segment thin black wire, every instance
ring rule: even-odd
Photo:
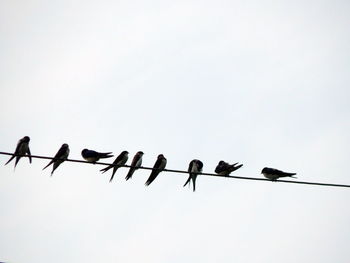
[[[247,177],[237,176],[233,176],[229,175],[229,176],[215,174],[209,173],[198,173],[198,175],[220,177],[238,179],[246,180],[261,181],[275,182],[286,183],[300,184],[313,185],[321,186],[338,187],[350,188],[350,185],[342,184],[323,183],[315,182],[296,181],[284,180],[278,180],[274,181],[267,179],[263,178]],[[97,162],[90,162],[82,160],[70,159],[64,159],[64,162],[65,161],[69,162],[84,163],[90,164],[107,165],[114,165],[113,163]],[[42,159],[55,160],[63,160],[51,157],[34,155],[31,155],[32,158]],[[164,169],[163,172],[167,172],[178,173],[188,174],[189,172],[181,170],[168,169]],[[0,152],[0,154],[5,155],[28,157],[28,155],[19,155],[12,153],[4,152]],[[139,169],[151,170],[155,170],[153,169],[154,168],[141,166]],[[126,165],[122,165],[119,167],[125,167],[129,168],[134,166]]]

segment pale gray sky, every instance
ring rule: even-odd
[[[197,158],[204,162],[204,172],[213,172],[218,161],[240,162],[245,165],[235,175],[257,177],[263,167],[267,166],[298,173],[298,180],[350,184],[347,162],[350,155],[350,90],[350,3],[345,1],[35,1],[4,1],[0,2],[0,85],[1,151],[13,151],[18,140],[26,135],[31,137],[30,147],[33,154],[53,156],[62,143],[69,143],[71,151],[70,158],[78,159],[83,148],[119,153],[127,149],[132,157],[139,149],[144,152],[144,166],[152,166],[160,152],[168,158],[168,169],[187,169],[190,160]],[[110,262],[234,262],[243,263],[348,262],[350,237],[349,190],[345,189],[198,177],[196,193],[182,186],[187,179],[184,174],[162,173],[148,189],[144,185],[150,171],[137,171],[131,180],[125,182],[126,169],[119,169],[113,183],[108,183],[110,174],[100,175],[99,166],[70,163],[63,163],[50,178],[51,169],[42,171],[47,161],[34,159],[32,165],[24,158],[13,172],[13,164],[0,167],[0,260],[13,263]],[[8,156],[0,156],[1,165],[7,161]]]

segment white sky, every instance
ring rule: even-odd
[[[71,151],[70,158],[78,159],[83,148],[119,153],[128,149],[131,159],[138,150],[145,152],[143,165],[152,167],[158,154],[162,153],[168,158],[168,169],[187,169],[190,160],[197,158],[204,162],[204,172],[213,172],[218,161],[240,162],[245,165],[235,175],[257,177],[263,167],[267,166],[298,173],[298,180],[349,184],[348,159],[350,152],[350,73],[350,1],[45,1],[23,1],[5,0],[0,2],[0,108],[1,130],[0,151],[13,151],[18,140],[26,135],[31,137],[30,147],[33,154],[53,156],[62,143],[69,143]],[[13,263],[110,262],[237,262],[262,263],[327,262],[348,263],[350,235],[349,189],[198,177],[196,193],[182,186],[187,179],[185,175],[162,173],[148,189],[144,185],[150,171],[138,170],[130,181],[123,180],[128,170],[120,169],[112,183],[108,183],[110,174],[100,175],[98,166],[70,163],[63,163],[50,178],[51,168],[43,171],[46,161],[35,159],[31,165],[23,158],[14,173],[12,164],[0,167],[0,260]],[[0,162],[5,163],[9,156],[0,156]]]

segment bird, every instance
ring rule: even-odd
[[[81,153],[82,156],[86,161],[94,163],[98,161],[99,159],[104,158],[109,158],[114,156],[110,154],[113,152],[109,152],[103,153],[97,152],[93,150],[83,149]]]
[[[65,161],[68,157],[70,152],[69,145],[65,143],[60,147],[60,148],[52,160],[43,168],[43,170],[45,169],[52,164],[53,164],[53,168],[51,173],[51,177],[52,176],[54,172],[58,167],[59,165]]]
[[[155,163],[153,167],[153,169],[150,175],[145,184],[147,186],[149,186],[156,178],[161,171],[164,170],[165,166],[166,166],[167,160],[164,156],[163,154],[159,154]]]
[[[266,178],[274,181],[282,177],[291,177],[296,178],[292,176],[296,175],[296,173],[283,172],[283,171],[274,168],[270,168],[267,167],[263,168],[261,172]]]
[[[242,167],[243,165],[244,164],[236,165],[239,163],[235,163],[231,165],[228,163],[222,160],[220,160],[215,170],[215,174],[216,172],[217,174],[227,176],[234,171]]]
[[[142,151],[138,151],[133,158],[131,165],[131,166],[127,175],[126,175],[125,179],[128,180],[132,177],[133,173],[140,167],[141,167],[142,163],[142,158],[144,154]]]
[[[31,154],[29,146],[30,138],[31,137],[25,136],[23,138],[18,141],[15,151],[14,155],[12,155],[12,157],[4,164],[6,165],[10,162],[16,157],[14,168],[16,168],[17,163],[18,163],[22,156],[28,154],[30,164],[32,161]],[[23,155],[21,156],[15,156],[17,155]]]
[[[184,187],[189,183],[190,183],[191,178],[193,182],[193,192],[195,191],[196,187],[195,182],[196,184],[196,180],[198,173],[201,173],[203,168],[203,164],[200,160],[196,159],[193,159],[189,164],[188,170],[189,176],[186,182],[185,181]]]
[[[124,151],[120,153],[113,163],[105,168],[101,169],[100,171],[103,173],[107,172],[109,169],[113,168],[113,172],[111,178],[110,177],[110,182],[112,181],[115,173],[121,166],[125,165],[128,159],[128,155],[129,153],[128,151]]]

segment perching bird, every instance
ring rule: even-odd
[[[151,184],[162,170],[164,170],[165,166],[166,166],[167,160],[164,156],[163,154],[159,154],[157,160],[154,165],[151,173],[145,184],[147,186]]]
[[[277,180],[278,178],[285,177],[292,177],[297,174],[296,173],[292,173],[284,172],[280,170],[272,168],[265,167],[261,172],[267,179],[273,180]]]
[[[109,158],[114,156],[110,154],[113,152],[109,152],[103,153],[97,152],[93,150],[83,149],[81,153],[82,156],[86,161],[94,163],[98,161],[99,159],[104,158]]]
[[[64,143],[58,151],[54,157],[56,159],[52,159],[48,164],[48,165],[43,168],[43,170],[45,169],[53,163],[53,169],[51,173],[51,177],[53,173],[56,169],[57,169],[59,165],[65,161],[67,159],[70,152],[70,150],[68,144]]]
[[[141,151],[138,151],[133,158],[131,165],[131,166],[128,173],[125,178],[126,180],[130,179],[135,171],[140,167],[141,167],[142,163],[142,156],[145,154]]]
[[[32,162],[31,153],[30,154],[29,144],[30,138],[27,136],[26,136],[19,140],[15,150],[15,155],[14,155],[4,164],[6,165],[10,162],[16,157],[15,166],[14,165],[15,169],[17,164],[18,163],[22,156],[14,156],[17,155],[24,155],[28,154],[30,164]]]
[[[189,183],[190,183],[191,178],[193,182],[193,191],[195,191],[196,187],[196,180],[198,173],[201,173],[203,168],[203,164],[200,160],[196,159],[195,159],[190,162],[188,170],[189,174],[189,176],[187,180],[184,185],[184,187]]]
[[[125,165],[128,159],[128,156],[129,152],[127,151],[123,151],[115,160],[113,163],[113,165],[110,165],[105,168],[101,169],[100,171],[103,173],[107,172],[109,169],[113,168],[113,172],[111,178],[110,177],[110,182],[112,181],[115,173],[121,166]]]
[[[226,162],[221,160],[218,164],[215,170],[215,171],[217,174],[227,176],[232,172],[242,167],[243,165],[244,164],[236,165],[239,163],[237,163],[230,165],[230,164]]]

